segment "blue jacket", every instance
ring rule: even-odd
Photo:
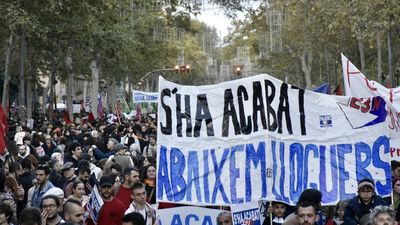
[[[344,214],[344,223],[347,225],[355,225],[360,224],[360,219],[365,215],[369,213],[377,206],[381,205],[388,206],[387,202],[383,200],[383,198],[375,194],[373,197],[371,202],[367,205],[361,202],[359,196],[356,196],[351,199],[345,209]]]
[[[31,202],[31,206],[39,208],[44,194],[50,189],[54,187],[56,187],[49,181],[47,181],[42,188],[38,187],[36,187],[34,192],[32,196]]]

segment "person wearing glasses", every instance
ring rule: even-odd
[[[59,214],[60,203],[57,196],[55,195],[48,195],[44,197],[43,198],[41,203],[42,221],[42,225],[57,225],[65,222],[61,217]]]
[[[368,221],[368,217],[371,210],[380,205],[387,206],[386,201],[375,193],[375,185],[374,181],[368,178],[364,178],[358,182],[358,195],[352,198],[346,207],[344,213],[344,223],[347,225],[362,225],[362,221]]]

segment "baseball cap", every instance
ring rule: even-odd
[[[118,151],[124,149],[128,149],[128,147],[123,144],[119,143],[115,145],[113,149],[114,150],[117,152]]]
[[[116,179],[110,176],[102,176],[100,179],[99,185],[100,187],[107,186],[112,186],[114,184],[115,180]]]
[[[74,168],[74,164],[71,162],[66,162],[63,166],[62,170],[65,171],[63,170],[67,170],[73,168]]]

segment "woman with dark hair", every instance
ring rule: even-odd
[[[72,194],[67,198],[72,199],[70,198],[80,201],[82,204],[83,207],[89,200],[89,197],[85,195],[85,186],[83,182],[79,180],[78,180],[74,182],[72,186]]]
[[[144,184],[145,184],[145,188],[147,195],[146,203],[147,202],[150,204],[155,204],[156,202],[156,192],[155,194],[156,188],[156,166],[153,164],[149,164],[142,170],[141,179]]]

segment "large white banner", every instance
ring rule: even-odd
[[[341,96],[331,96],[299,89],[267,75],[260,75],[208,86],[182,86],[168,81],[160,77],[159,81],[158,126],[158,152],[157,201],[184,203],[203,205],[227,205],[255,201],[259,199],[277,200],[292,204],[296,203],[304,188],[316,188],[322,192],[324,205],[334,204],[341,199],[347,199],[356,195],[357,181],[367,176],[375,180],[377,195],[386,196],[391,192],[389,156],[389,140],[386,121],[385,101],[380,97],[374,97],[363,99]]]
[[[400,157],[398,154],[393,152],[400,148],[400,87],[394,88],[387,88],[377,82],[372,80],[368,80],[362,72],[357,68],[341,53],[342,66],[345,90],[347,96],[352,96],[361,98],[365,97],[376,96],[380,96],[385,99],[386,103],[386,107],[388,112],[387,117],[389,132],[389,136],[391,139],[391,152],[392,160],[396,160],[400,161]]]
[[[159,225],[213,225],[217,225],[217,217],[219,213],[224,212],[222,210],[212,209],[199,207],[189,206],[182,207],[163,209],[158,209],[157,214]]]

